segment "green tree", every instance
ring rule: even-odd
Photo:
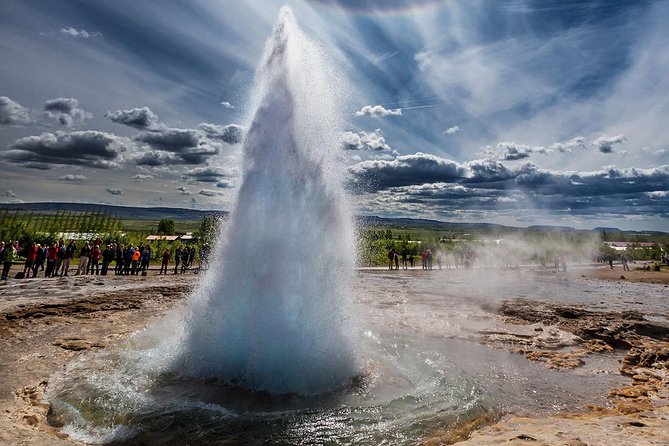
[[[212,215],[203,217],[197,234],[201,244],[206,244],[211,245],[214,243],[218,230],[219,226],[219,222],[216,216]]]
[[[175,224],[174,220],[165,218],[164,218],[162,219],[161,219],[158,225],[157,232],[158,234],[165,235],[174,235],[175,233]]]

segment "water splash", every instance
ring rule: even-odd
[[[350,315],[353,262],[352,221],[334,165],[334,154],[336,150],[337,106],[336,86],[329,74],[329,66],[316,47],[300,31],[289,7],[283,7],[272,35],[267,42],[263,62],[256,74],[256,111],[244,141],[244,167],[243,180],[221,251],[223,270],[212,271],[192,299],[179,366],[180,372],[197,377],[222,377],[232,383],[271,393],[315,394],[332,390],[348,382],[357,372]]]

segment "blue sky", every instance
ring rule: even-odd
[[[669,95],[669,49],[669,1],[482,0],[440,1],[320,1],[288,1],[303,31],[325,49],[344,75],[348,94],[340,106],[343,117],[341,156],[358,214],[422,217],[453,221],[491,221],[522,226],[541,222],[587,228],[601,225],[669,231]],[[2,172],[1,201],[64,201],[229,209],[239,182],[242,129],[253,111],[248,109],[255,68],[284,1],[200,1],[4,0],[0,5],[0,162]]]

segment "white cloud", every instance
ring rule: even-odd
[[[68,174],[63,176],[59,177],[59,180],[70,182],[85,181],[89,178],[83,175]]]
[[[87,39],[96,37],[101,38],[103,37],[101,33],[96,31],[92,32],[87,31],[84,29],[78,30],[72,27],[65,27],[60,29],[60,33],[64,35],[72,38],[76,38]]]
[[[456,126],[451,127],[446,130],[442,132],[443,134],[452,135],[458,132],[459,132],[460,129],[458,125],[454,125]]]
[[[26,125],[32,122],[29,109],[26,108],[6,96],[0,96],[0,125]]]
[[[223,194],[221,192],[205,189],[203,189],[198,192],[199,196],[200,195],[211,197],[221,195]]]
[[[549,146],[549,149],[563,153],[571,152],[572,149],[577,148],[586,149],[587,147],[584,142],[585,140],[584,138],[579,136],[565,142],[560,142],[554,143]]]
[[[387,109],[380,105],[370,106],[372,105],[366,105],[360,110],[355,112],[355,116],[383,117],[390,116],[398,116],[402,115],[402,108],[392,109]]]
[[[44,113],[47,118],[55,120],[62,125],[69,127],[76,124],[80,124],[92,118],[92,114],[87,112],[80,108],[78,100],[74,98],[66,98],[60,97],[55,99],[47,100],[44,104]]]
[[[4,196],[9,198],[13,198],[17,196],[12,190],[6,190],[4,194],[3,194]]]
[[[236,108],[230,102],[226,101],[222,101],[221,103],[220,101],[220,105],[221,105],[225,108],[232,109]]]
[[[391,147],[386,142],[381,129],[377,129],[373,132],[352,132],[348,131],[343,134],[341,138],[342,145],[345,150],[360,150],[383,151],[390,151]]]

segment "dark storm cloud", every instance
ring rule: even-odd
[[[126,149],[128,144],[121,138],[113,134],[90,130],[92,131],[81,131],[46,133],[36,136],[25,137],[18,140],[7,150],[3,153],[6,159],[13,163],[20,164],[25,167],[47,169],[59,165],[77,165],[98,168],[108,168],[117,167],[120,162],[121,155]]]
[[[466,173],[466,169],[458,163],[432,155],[419,152],[415,154],[399,156],[393,160],[370,160],[362,162],[350,167],[349,171],[353,176],[354,187],[369,191],[376,191],[392,187],[439,182],[451,182],[463,178]]]
[[[190,148],[196,147],[200,141],[200,136],[197,130],[190,129],[164,128],[156,131],[144,132],[134,137],[135,140],[146,143],[154,149],[176,153],[180,153]]]
[[[515,182],[518,186],[539,195],[560,195],[576,197],[594,196],[598,197],[610,195],[614,196],[618,194],[641,194],[649,192],[669,190],[669,166],[665,165],[647,169],[608,167],[600,170],[589,172],[552,172],[538,169],[530,170],[521,173],[516,177]]]
[[[211,157],[220,153],[222,146],[218,143],[208,140],[204,140],[199,142],[198,146],[186,149],[179,154],[183,164],[199,165],[207,163]]]
[[[599,151],[603,153],[613,153],[613,144],[619,144],[628,139],[623,135],[611,136],[603,135],[593,141],[592,140],[592,145],[598,147]]]
[[[6,96],[0,96],[0,125],[26,125],[31,123],[30,112],[29,110]]]
[[[199,168],[195,168],[185,172],[184,175],[184,179],[188,179],[193,180],[200,182],[206,182],[215,183],[220,182],[222,178],[228,176],[226,171],[224,169],[216,167],[203,167]]]
[[[47,118],[55,120],[63,126],[70,126],[81,123],[93,117],[92,115],[80,108],[78,100],[74,98],[60,98],[48,100],[44,103],[44,113]]]
[[[113,195],[124,195],[124,191],[122,189],[116,188],[107,188],[106,191],[107,192]]]
[[[490,159],[470,161],[462,164],[428,155],[418,153],[400,157],[392,161],[365,161],[349,169],[354,178],[353,183],[360,190],[375,191],[378,195],[375,201],[384,205],[408,206],[412,209],[429,209],[440,206],[466,210],[542,209],[546,211],[578,215],[592,215],[600,212],[635,215],[667,213],[666,198],[669,188],[669,164],[648,169],[610,167],[588,172],[552,171],[541,169],[530,163],[511,169],[499,161]]]
[[[148,107],[142,107],[140,108],[136,108],[125,110],[109,111],[105,113],[105,117],[116,123],[128,126],[141,130],[148,130],[154,128],[158,125],[158,116],[151,111]]]
[[[223,126],[207,123],[201,123],[198,128],[205,134],[207,138],[223,141],[228,144],[237,144],[242,142],[244,134],[244,127],[234,124]]]
[[[202,123],[198,129],[186,129],[170,128],[158,125],[149,131],[145,131],[134,137],[134,141],[143,142],[153,150],[138,157],[138,163],[146,165],[182,164],[196,165],[207,164],[213,156],[218,155],[223,149],[223,142],[230,144],[239,143],[243,137],[243,127],[233,124],[224,126]]]
[[[147,166],[156,167],[165,165],[178,164],[180,160],[178,157],[171,153],[158,151],[149,151],[143,153],[137,154],[134,158],[135,164],[142,166]]]

